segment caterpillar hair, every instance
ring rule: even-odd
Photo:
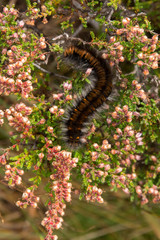
[[[54,42],[64,45],[64,57],[75,63],[78,69],[81,62],[85,67],[92,69],[92,74],[88,76],[91,81],[91,85],[89,85],[79,98],[67,112],[68,117],[65,118],[64,123],[64,127],[63,129],[66,141],[73,147],[76,147],[85,142],[85,137],[86,131],[85,127],[90,119],[94,115],[95,111],[101,107],[106,100],[106,99],[110,94],[112,90],[112,75],[111,70],[109,64],[106,60],[102,58],[102,54],[96,49],[92,47],[86,42],[82,41],[81,39],[75,38],[70,38],[67,34],[63,34],[51,40]]]

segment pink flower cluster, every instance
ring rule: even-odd
[[[10,77],[0,76],[0,95],[3,94],[8,96],[9,94],[14,93],[21,93],[22,97],[27,98],[28,98],[30,92],[33,90],[32,84],[33,83],[29,80],[26,80],[26,77],[28,79],[27,75],[28,75],[26,71],[22,76],[22,74],[18,74],[17,78],[15,81],[14,79]],[[27,81],[23,82],[22,79],[24,80],[24,79]],[[11,75],[12,75],[14,71],[11,73],[10,71]],[[31,79],[31,76],[29,75],[30,76],[29,78]]]
[[[130,189],[129,191],[130,186],[137,177],[136,173],[126,174],[124,174],[126,165],[127,166],[131,166],[131,161],[136,161],[140,160],[140,156],[135,154],[135,155],[131,154],[134,149],[129,145],[130,143],[127,138],[128,135],[128,137],[134,135],[135,133],[131,127],[127,125],[123,132],[120,128],[116,128],[117,135],[116,139],[121,137],[121,135],[126,136],[122,142],[123,143],[117,142],[116,141],[115,145],[120,147],[120,143],[122,145],[120,149],[115,149],[109,144],[107,140],[103,140],[102,146],[100,146],[96,143],[94,143],[93,147],[97,150],[93,152],[91,152],[92,161],[94,162],[88,163],[83,163],[81,170],[81,174],[86,176],[84,177],[88,179],[88,182],[92,182],[91,177],[92,179],[93,172],[95,178],[101,178],[104,182],[105,180],[104,179],[108,176],[112,177],[111,186],[113,187],[122,188],[122,189],[126,194],[130,194]],[[98,189],[94,188],[93,190],[94,198],[90,192],[91,190],[89,187],[89,192],[86,199],[92,201],[96,201],[101,202],[101,199],[99,199],[99,195],[95,195],[102,192],[100,191],[95,191]],[[119,157],[120,165],[114,166],[110,163],[110,156],[105,154],[105,151],[109,151],[111,155],[116,155]],[[141,133],[136,133],[135,140],[137,142],[137,146],[142,140]],[[99,162],[100,159],[104,159],[104,162]],[[124,146],[124,149],[123,154],[121,151]],[[128,144],[126,145],[123,144]]]
[[[58,117],[64,114],[65,110],[64,112],[64,109],[58,109],[58,106],[55,105],[53,106],[49,109],[50,112]]]
[[[139,84],[137,80],[133,80],[132,82],[132,86],[134,87],[132,94],[130,97],[131,99],[133,96],[134,95],[140,98],[144,101],[146,102],[148,100],[147,95],[143,89],[141,89],[142,87],[140,83]]]
[[[28,206],[32,206],[33,208],[37,208],[37,204],[39,201],[40,200],[38,196],[37,198],[34,194],[34,193],[33,189],[32,191],[29,189],[25,189],[27,190],[23,193],[22,197],[23,203],[22,201],[18,201],[17,200],[16,205],[21,208],[26,208]]]
[[[142,86],[144,86],[137,81],[137,80],[133,80],[132,83],[132,92],[130,96],[130,99],[134,99],[134,97],[136,97],[140,98],[143,102],[147,103],[149,100],[149,99],[146,92],[142,89]],[[128,79],[126,78],[122,79],[121,78],[121,83],[120,85],[121,87],[126,89],[127,87]],[[134,111],[133,115],[138,117],[140,115],[137,111],[136,114]],[[135,103],[136,105],[136,102],[132,102]]]
[[[142,205],[147,204],[149,200],[148,199],[152,197],[152,202],[154,203],[158,203],[160,200],[160,193],[158,187],[155,185],[149,188],[147,185],[144,189],[143,184],[142,180],[141,182],[140,180],[139,185],[135,185],[135,191],[140,199]],[[111,186],[113,187],[122,188],[122,189],[126,194],[130,194],[130,189],[129,191],[130,185],[130,183],[133,187],[134,182],[137,178],[137,177],[136,173],[132,173],[130,174],[122,174],[118,176],[118,175],[113,174],[112,177]],[[132,156],[131,157],[133,160]],[[122,187],[123,184],[123,189]]]
[[[54,172],[50,177],[50,178],[53,182],[52,181],[51,191],[52,193],[54,190],[54,195],[55,203],[49,203],[48,206],[49,210],[46,213],[46,217],[43,219],[42,224],[47,229],[48,233],[48,234],[45,239],[46,240],[52,239],[56,239],[57,236],[52,234],[54,229],[58,229],[61,227],[63,220],[62,216],[64,215],[64,208],[67,206],[63,203],[64,199],[67,203],[71,201],[71,192],[72,184],[67,181],[70,179],[70,172],[72,168],[76,167],[78,160],[77,158],[71,158],[71,152],[61,151],[61,146],[57,146],[52,148],[48,148],[48,151],[47,158],[49,161],[53,160],[52,163],[54,171]]]
[[[133,117],[131,116],[136,114],[129,111],[128,110],[128,106],[124,104],[123,108],[117,107],[115,107],[115,111],[112,114],[113,119],[119,119],[119,122],[115,122],[108,118],[107,121],[108,124],[110,125],[110,124],[115,127],[117,126],[115,135],[114,133],[113,136],[113,137],[116,142],[115,143],[115,147],[118,149],[116,150],[112,148],[111,151],[112,154],[120,154],[121,156],[121,149],[122,149],[127,153],[134,151],[135,149],[134,142],[138,146],[145,144],[143,142],[142,132],[136,132],[132,127],[128,125],[122,131],[119,127],[118,129],[118,124],[119,124],[123,121],[125,121],[125,117],[127,117],[126,121],[129,122],[133,120],[129,117]],[[130,165],[130,161],[129,161],[126,163]]]
[[[133,40],[135,44],[143,43],[143,46],[140,53],[137,56],[140,60],[137,61],[137,65],[141,67],[143,66],[143,71],[144,75],[148,75],[149,73],[148,67],[149,68],[150,66],[153,70],[158,68],[158,62],[160,59],[160,54],[156,53],[155,51],[158,47],[158,36],[156,33],[152,38],[148,38],[145,34],[144,31],[145,30],[138,25],[133,26],[133,24],[130,24],[131,20],[127,17],[122,20],[122,22],[124,26],[124,28],[119,29],[118,28],[116,32],[117,36],[122,36],[122,42],[124,39],[124,35],[128,42],[133,42]],[[118,41],[117,40],[116,36],[112,36],[110,39],[109,44],[107,44],[107,53],[103,53],[102,57],[105,59],[109,59],[110,61],[110,65],[113,66],[116,64],[125,60],[123,53],[124,46]]]
[[[130,25],[130,19],[128,18],[126,18],[122,20],[122,22],[124,26],[125,27],[117,30],[117,35],[124,35],[125,33],[126,39],[129,41],[133,41],[134,39],[135,44],[139,43],[139,42],[143,43],[143,46],[140,53],[138,54],[138,58],[141,59],[137,61],[137,65],[141,67],[142,66],[144,66],[143,71],[144,75],[148,75],[149,73],[149,72],[148,68],[150,67],[153,69],[157,69],[158,67],[158,62],[160,58],[160,54],[156,53],[155,51],[158,46],[157,47],[158,41],[158,35],[156,34],[151,37],[153,38],[149,38],[145,35],[144,30],[145,29],[141,28],[140,27],[138,24],[134,26]]]
[[[0,125],[3,125],[4,121],[3,116],[4,118],[4,111],[2,110],[0,110]]]
[[[14,93],[21,93],[23,97],[28,98],[29,94],[33,89],[31,79],[32,81],[31,70],[27,65],[27,69],[26,71],[26,66],[28,63],[28,59],[29,61],[30,54],[22,49],[19,49],[13,42],[13,46],[12,44],[10,48],[8,51],[5,47],[2,51],[2,54],[7,57],[8,57],[8,63],[5,67],[7,71],[7,76],[0,76],[0,82],[1,90],[0,94],[5,93],[3,94],[8,95],[13,92]]]
[[[118,106],[115,107],[115,111],[113,112],[112,113],[112,118],[114,119],[118,119],[122,121],[128,122],[132,122],[132,118],[133,114],[130,110],[129,112],[129,108],[128,105],[124,105],[122,108],[122,109]]]
[[[143,139],[142,132],[134,130],[133,127],[128,125],[121,129],[118,125],[125,121],[125,118],[130,111],[127,105],[125,105],[121,108],[119,107],[115,107],[115,111],[111,114],[113,119],[107,117],[107,123],[112,126],[116,129],[115,133],[113,134],[113,138],[115,141],[113,146],[113,143],[111,148],[110,153],[118,159],[120,166],[115,167],[115,171],[113,174],[111,173],[112,178],[111,185],[114,187],[121,188],[126,194],[130,194],[130,188],[132,188],[135,180],[137,179],[136,173],[124,174],[125,169],[131,166],[136,166],[133,164],[143,159],[140,155],[136,153],[136,146],[140,146],[144,145]],[[159,202],[160,198],[160,191],[159,193],[158,188],[155,184],[152,190],[144,182],[140,181],[138,188],[136,182],[135,186],[135,190],[137,194],[140,199],[142,205],[148,203],[150,197],[154,203]],[[151,165],[150,170],[147,175],[147,179],[149,178],[153,179],[155,174],[159,174],[160,168]],[[134,85],[135,90],[133,90],[133,94],[137,94],[139,97],[141,86],[135,79],[132,83],[133,87]],[[141,115],[136,112],[130,113],[133,113],[128,115],[138,117]],[[152,155],[150,160],[156,163],[158,159]],[[142,100],[146,99],[145,95]],[[98,150],[97,144],[96,149]],[[96,156],[96,153],[93,154]]]
[[[5,153],[1,155],[0,158],[0,164],[5,165],[6,165],[7,161],[6,157],[7,155],[7,153]]]
[[[51,153],[52,151],[53,156],[56,160],[52,162],[53,168],[54,166],[55,173],[50,176],[50,178],[54,181],[53,184],[53,191],[54,189],[56,196],[57,194],[57,199],[55,200],[60,199],[60,198],[66,200],[64,201],[70,202],[71,200],[71,194],[70,196],[71,190],[71,184],[67,182],[70,178],[70,173],[71,169],[77,166],[78,159],[76,158],[71,159],[71,154],[70,152],[62,151],[58,152],[56,148],[55,146],[54,148],[50,149],[50,155],[48,160],[50,160]],[[60,149],[58,146],[57,148]]]
[[[62,202],[58,201],[54,203],[49,202],[48,207],[48,211],[46,213],[46,217],[42,220],[41,224],[47,229],[48,233],[46,237],[45,236],[45,240],[49,240],[53,239],[54,240],[59,238],[55,235],[53,235],[53,230],[61,228],[63,220],[62,215],[63,217],[65,213],[64,210],[66,208],[66,204],[65,204]]]
[[[147,67],[151,67],[153,69],[157,69],[158,67],[158,62],[160,59],[160,54],[159,54],[156,52],[155,51],[157,47],[158,39],[158,35],[153,35],[152,39],[148,39],[147,36],[143,36],[143,41],[145,44],[144,48],[143,46],[142,48],[142,52],[138,54],[138,58],[140,59],[142,59],[137,62],[137,65],[141,67],[141,66],[145,66],[143,71],[144,75],[148,75],[149,73],[147,69]]]
[[[8,76],[2,75],[0,77],[0,85],[1,89],[0,94],[5,93],[3,94],[8,95],[13,92],[13,93],[17,93],[17,92],[22,94],[22,96],[27,98],[29,93],[33,90],[32,83],[31,69],[27,66],[27,70],[25,69],[27,64],[28,64],[28,60],[30,56],[30,54],[17,46],[17,44],[20,44],[20,38],[23,38],[23,41],[27,41],[26,36],[23,32],[23,34],[19,33],[16,33],[10,36],[10,40],[8,40],[8,44],[10,45],[10,49],[4,48],[2,51],[2,55],[8,58],[8,62],[4,67],[5,71],[6,71]],[[18,27],[22,27],[22,21],[21,20]]]
[[[3,48],[1,53],[3,58],[5,59],[4,63],[3,72],[0,77],[0,94],[8,95],[11,93],[20,93],[23,98],[28,98],[33,89],[31,79],[32,81],[31,70],[29,66],[35,59],[40,59],[44,60],[46,55],[42,54],[42,51],[40,50],[46,48],[45,38],[43,37],[34,40],[34,51],[30,51],[30,47],[27,42],[30,42],[30,34],[25,34],[25,30],[23,29],[24,25],[24,21],[17,21],[16,19],[18,16],[18,11],[12,8],[8,9],[9,8],[5,7],[0,15],[0,21],[2,38],[6,39],[6,42],[8,46]],[[15,16],[14,23],[12,18],[13,14]],[[10,36],[8,33],[10,29]],[[6,23],[8,24],[6,28]],[[23,46],[24,42],[26,44]],[[7,33],[7,37],[6,36]]]
[[[130,194],[130,190],[129,189],[131,184],[133,187],[134,182],[137,178],[137,177],[136,173],[126,174],[122,173],[123,168],[119,167],[116,168],[118,169],[116,169],[114,174],[112,174],[111,187],[111,188],[116,186],[118,188],[122,188],[123,192],[127,193],[125,194]],[[117,174],[117,173],[121,173],[122,174]]]
[[[85,199],[88,201],[94,202],[96,201],[100,203],[103,203],[104,201],[102,197],[101,196],[103,192],[102,189],[99,188],[95,186],[89,185],[88,189],[87,190],[87,194],[86,192]]]
[[[28,107],[23,103],[20,103],[15,105],[15,109],[14,107],[10,107],[10,108],[5,110],[5,117],[8,119],[9,123],[10,126],[15,128],[18,131],[23,131],[23,134],[29,132],[27,131],[31,128],[31,124],[27,115],[30,115],[32,112],[32,108]]]
[[[53,100],[61,100],[61,98],[63,95],[63,93],[58,93],[60,94],[53,94]]]
[[[68,81],[63,83],[63,87],[65,91],[70,91],[72,88],[72,83],[69,83]]]
[[[148,188],[147,187],[144,191],[140,185],[137,185],[136,188],[136,192],[138,196],[141,200],[141,204],[143,205],[147,203],[148,203],[148,198],[152,197],[152,201],[153,203],[157,203],[160,202],[160,192],[157,186],[155,185],[151,186],[153,187]]]
[[[121,44],[120,42],[116,42],[116,36],[115,38],[114,36],[110,38],[109,44],[108,47],[107,45],[108,53],[103,53],[102,56],[104,59],[109,59],[110,61],[110,65],[111,67],[115,65],[116,64],[114,63],[119,64],[119,62],[124,62],[123,49],[124,48]]]
[[[0,13],[0,23],[4,23],[2,24],[6,23],[3,21],[5,21],[5,17],[9,16],[10,15],[17,17],[18,17],[18,10],[14,9],[15,8],[10,8],[10,9],[6,7],[5,8],[4,6],[3,11],[4,12]]]
[[[24,174],[24,171],[19,169],[15,167],[11,167],[9,164],[5,166],[6,170],[5,172],[5,176],[4,179],[10,183],[8,184],[12,187],[14,187],[16,185],[20,185],[22,181],[22,178],[20,176]]]
[[[90,163],[83,163],[82,167],[81,168],[81,174],[86,176],[84,177],[88,179],[88,182],[91,182],[92,175],[94,172],[94,176],[97,178],[103,178],[101,177],[105,178],[108,174],[108,172],[110,168],[110,164],[107,164],[103,163],[103,162],[97,165],[98,164]],[[91,152],[91,156],[95,155],[96,153],[96,157],[97,159],[100,154],[101,153],[96,152]],[[94,159],[93,161],[95,161]]]

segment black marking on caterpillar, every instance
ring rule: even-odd
[[[91,81],[91,86],[88,86],[86,91],[82,94],[81,98],[74,103],[72,108],[68,112],[68,117],[64,121],[64,127],[63,129],[66,141],[74,148],[80,144],[85,142],[85,138],[84,138],[86,130],[85,131],[85,126],[88,121],[92,117],[96,110],[102,106],[106,99],[110,94],[112,90],[112,76],[110,67],[106,60],[102,58],[102,57],[98,51],[90,46],[88,43],[84,42],[80,39],[76,38],[70,38],[65,34],[52,40],[59,40],[58,44],[66,44],[64,52],[64,57],[68,59],[72,62],[76,63],[77,68],[79,68],[79,61],[83,64],[92,69],[93,75],[92,73],[89,77]]]

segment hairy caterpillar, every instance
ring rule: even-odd
[[[91,86],[87,86],[85,91],[79,99],[75,102],[73,106],[68,112],[68,117],[64,121],[64,134],[67,142],[72,146],[76,146],[80,144],[80,143],[84,143],[84,137],[86,132],[85,127],[86,124],[90,119],[98,108],[102,106],[106,99],[110,94],[112,90],[112,76],[110,67],[106,60],[102,58],[102,57],[99,51],[91,47],[88,43],[84,42],[80,39],[76,38],[69,38],[67,34],[65,34],[51,40],[55,41],[53,40],[58,41],[59,44],[66,44],[64,52],[64,57],[75,63],[78,69],[80,64],[88,68],[92,68],[92,73],[89,77],[91,81]]]

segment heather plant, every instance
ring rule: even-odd
[[[1,149],[0,163],[1,167],[1,174],[10,187],[22,186],[23,190],[22,198],[17,200],[16,205],[21,208],[26,208],[30,206],[37,208],[42,194],[40,188],[45,182],[44,194],[46,198],[47,211],[41,223],[45,228],[47,232],[46,240],[59,238],[54,234],[54,230],[61,228],[67,202],[71,202],[72,194],[78,194],[80,199],[84,198],[87,201],[103,203],[103,184],[107,185],[112,192],[120,189],[126,193],[131,201],[141,206],[152,203],[157,204],[160,200],[159,182],[160,164],[159,160],[160,154],[158,150],[160,142],[159,125],[160,115],[158,107],[159,103],[158,91],[159,81],[159,69],[158,62],[160,58],[158,34],[154,32],[146,16],[133,14],[119,17],[118,10],[123,10],[118,6],[119,1],[110,1],[108,6],[93,0],[87,3],[81,1],[70,8],[70,2],[48,1],[40,7],[26,0],[28,7],[24,16],[13,7],[6,6],[0,14],[0,50],[1,54],[0,69],[0,93],[2,97],[13,95],[16,99],[16,104],[10,106],[6,109],[2,106],[0,112],[0,124],[2,128],[5,120],[11,128],[10,135],[10,145],[5,149]],[[103,52],[103,58],[107,60],[112,68],[114,85],[113,91],[103,108],[91,121],[86,131],[87,137],[87,143],[78,148],[72,149],[65,143],[62,137],[62,124],[67,108],[72,105],[73,99],[84,86],[87,77],[91,72],[91,68],[79,76],[79,71],[75,77],[63,79],[63,74],[60,84],[55,80],[56,87],[52,87],[49,83],[51,81],[49,71],[44,71],[40,64],[47,62],[48,56],[52,53],[57,54],[57,64],[59,72],[63,72],[60,56],[63,51],[57,44],[52,45],[52,41],[47,39],[41,34],[37,34],[35,22],[40,17],[45,25],[49,14],[61,21],[61,29],[71,34],[82,28],[86,28],[91,16],[94,22],[104,30],[98,35],[90,31],[91,46]],[[81,188],[73,190],[72,183],[73,175],[81,184]],[[23,183],[23,177],[29,172],[28,184]],[[81,22],[80,29],[75,25],[75,17]],[[61,8],[65,6],[64,10],[67,15],[67,21],[62,18],[64,13]],[[74,12],[77,7],[81,14],[76,16]],[[106,17],[104,9],[109,9],[110,13]],[[52,72],[55,79],[57,74]]]

